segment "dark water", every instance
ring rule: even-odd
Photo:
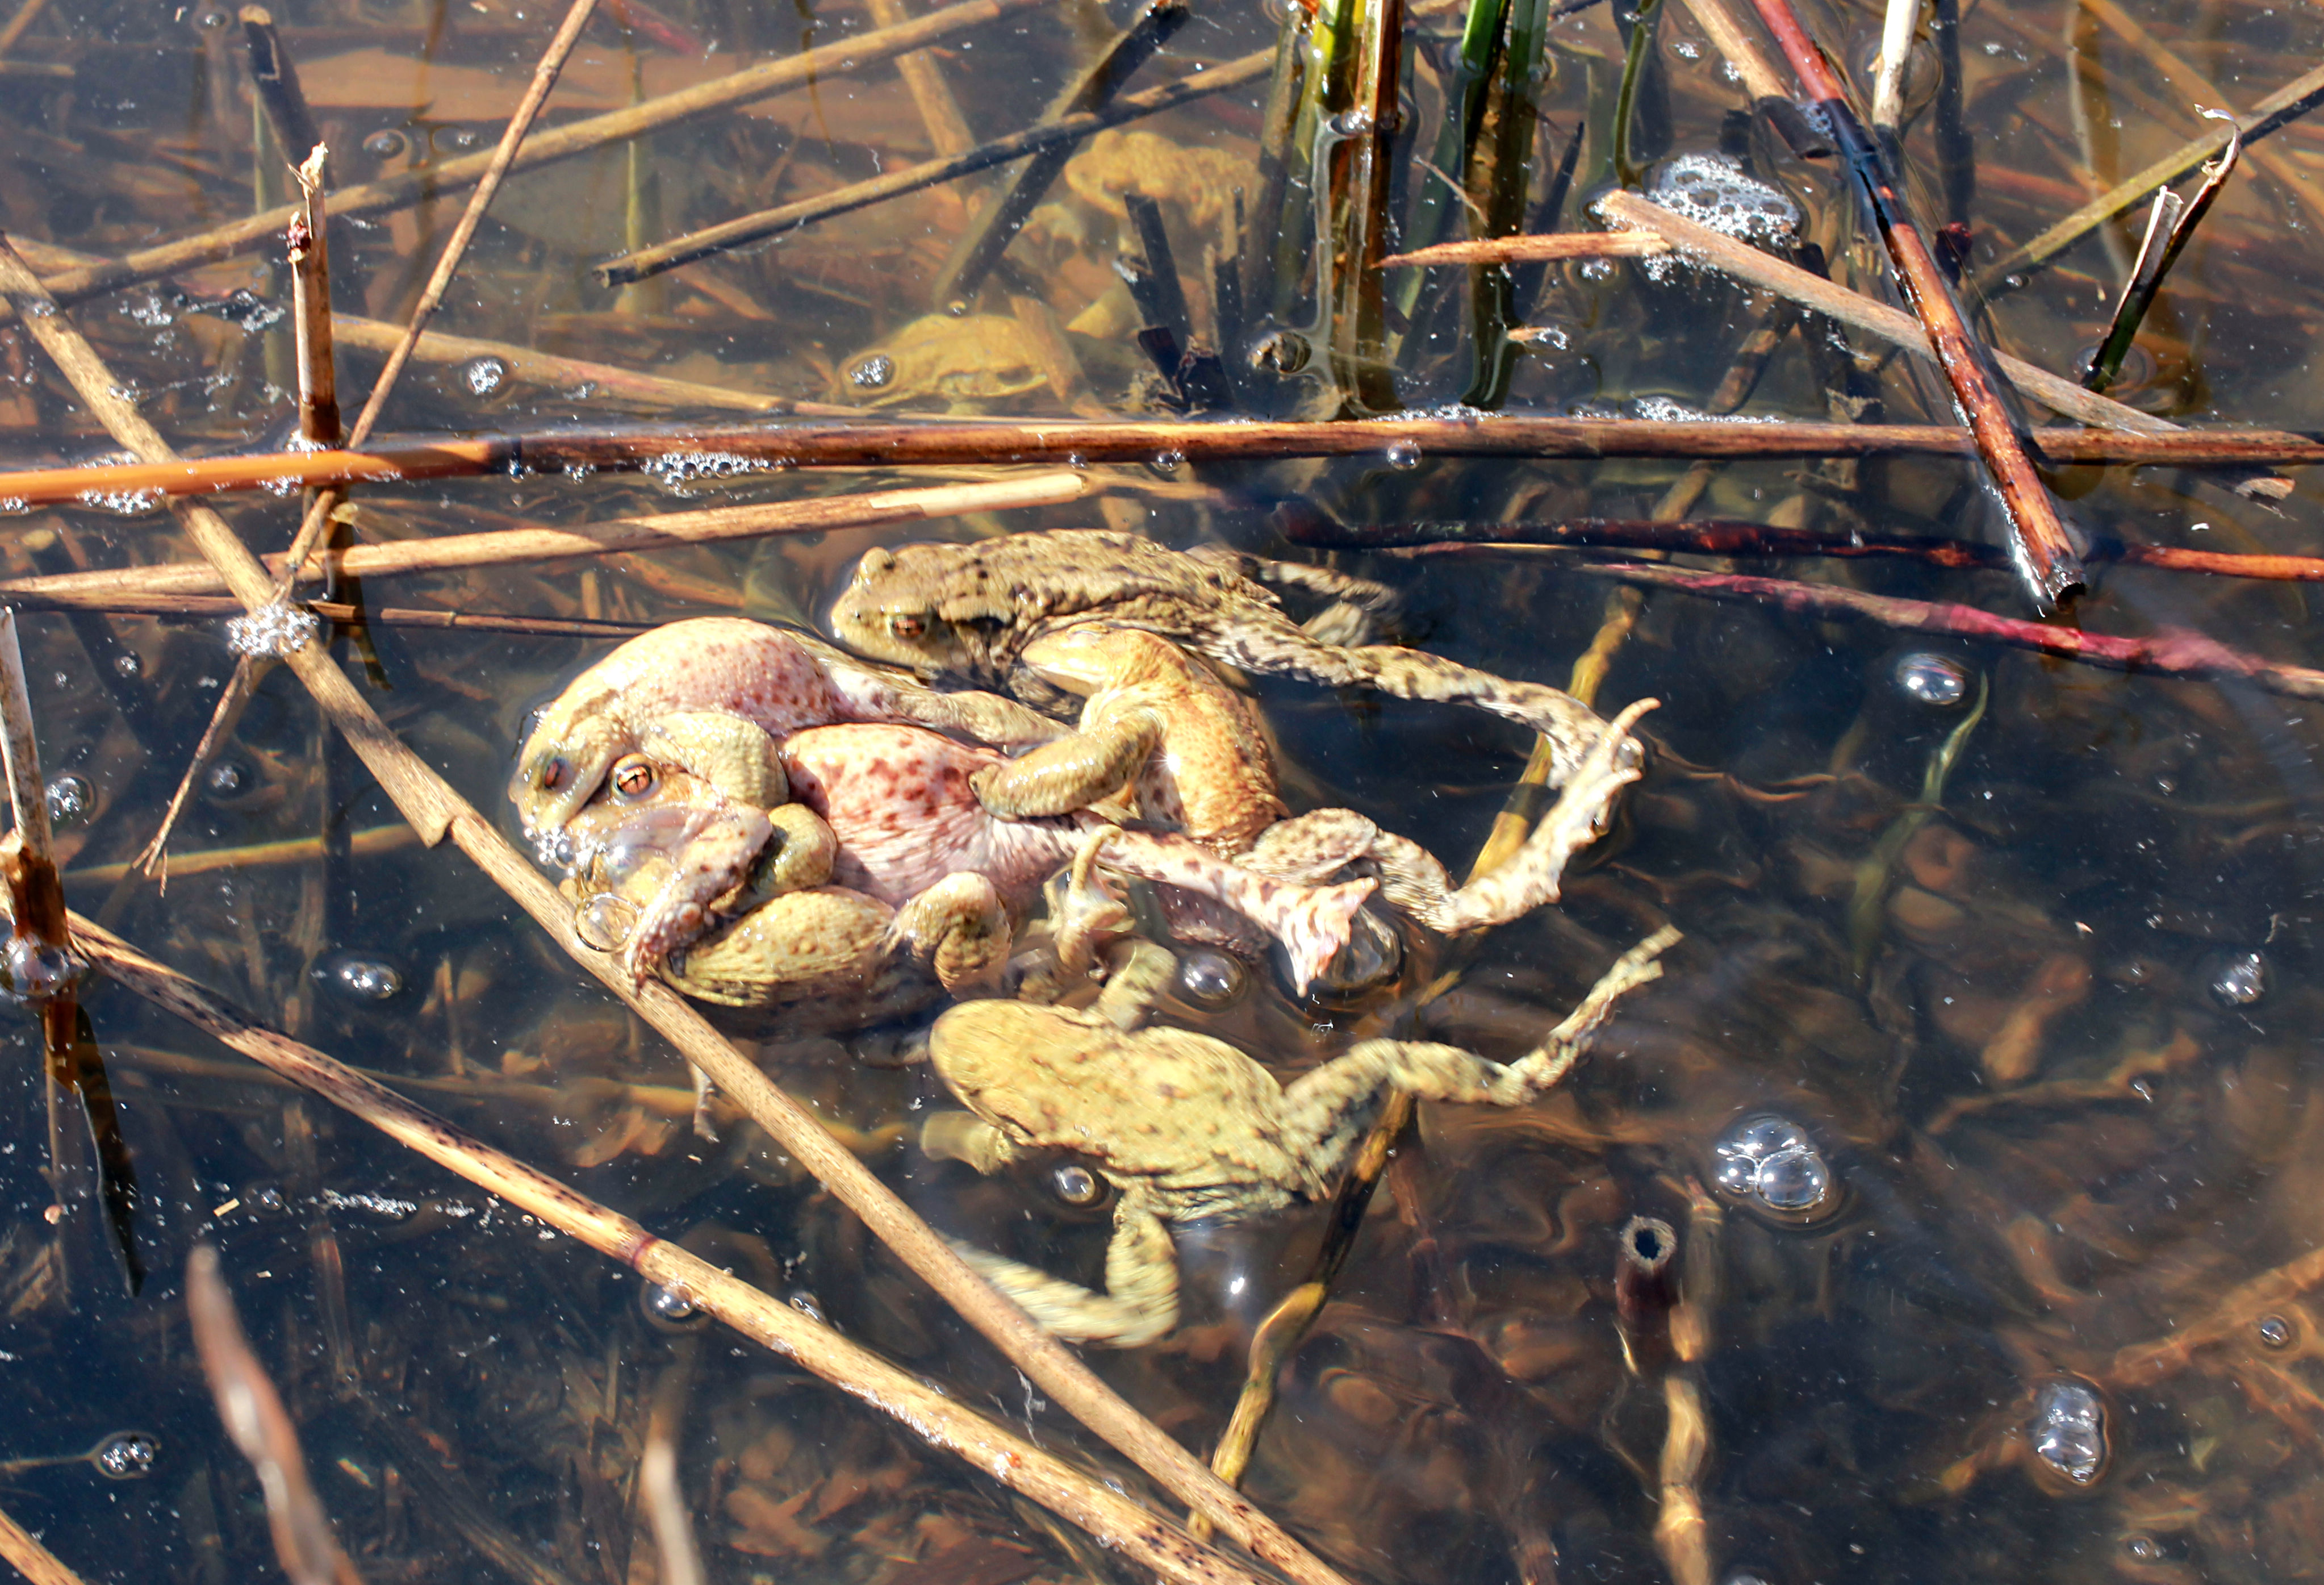
[[[1496,932],[1408,1031],[1509,1058],[1562,1015],[1613,954],[1667,918],[1689,941],[1563,1089],[1537,1108],[1424,1108],[1324,1312],[1283,1378],[1248,1485],[1287,1525],[1351,1576],[1381,1581],[1649,1580],[1668,1576],[1655,1541],[1669,1380],[1699,1390],[1709,1430],[1699,1475],[1714,1579],[2284,1580],[2322,1574],[2315,709],[2247,685],[2129,675],[1656,591],[1640,603],[1598,700],[1609,709],[1646,696],[1655,764],[1559,907]],[[29,1017],[14,1024],[0,1134],[0,1464],[160,1439],[141,1478],[69,1460],[0,1474],[0,1504],[91,1580],[272,1577],[257,1487],[222,1436],[183,1320],[180,1273],[197,1239],[218,1245],[250,1332],[297,1419],[325,1506],[367,1579],[651,1580],[636,1469],[656,1392],[677,1395],[681,1471],[710,1578],[890,1582],[1127,1575],[1087,1539],[813,1380],[716,1330],[669,1330],[629,1274],[98,983],[88,993],[145,1208],[136,1230],[153,1277],[126,1298],[86,1210],[49,1221],[49,1105]],[[747,1124],[698,1141],[686,1072],[462,858],[399,843],[393,810],[276,671],[179,821],[167,892],[118,870],[150,838],[232,665],[217,624],[117,615],[21,617],[47,774],[80,779],[61,831],[74,905],[292,1033],[825,1318],[908,1369],[1147,1494],[1142,1479],[1032,1397],[1023,1382]],[[1118,221],[1070,185],[974,306],[998,338],[928,362],[904,338],[963,222],[964,188],[944,187],[616,293],[586,265],[640,244],[927,155],[928,134],[890,67],[512,178],[437,327],[483,339],[809,403],[862,401],[847,372],[883,351],[899,412],[1150,412],[1111,266]],[[286,183],[278,150],[255,146],[238,28],[223,8],[50,5],[0,61],[0,222],[29,244],[114,255],[246,215]],[[2317,58],[2312,15],[2247,5],[1970,10],[1959,35],[1974,140],[1973,267],[2202,128],[2192,101],[2131,39],[2172,52],[2240,109]],[[2313,246],[2324,143],[2294,125],[2236,181],[2172,275],[2124,398],[2176,421],[2317,424]],[[1070,509],[935,525],[911,538],[1090,524],[1278,551],[1279,503],[1304,502],[1351,521],[1650,514],[1687,464],[1377,460],[1092,470],[1103,496]],[[277,14],[344,183],[489,144],[555,18],[537,5],[330,5]],[[1040,1175],[979,1179],[908,1144],[942,1088],[894,1033],[788,1042],[746,1016],[720,1015],[941,1228],[1096,1281],[1107,1225]],[[73,310],[152,421],[189,452],[277,446],[290,432],[280,272],[246,255]],[[1260,681],[1296,806],[1349,803],[1459,864],[1483,840],[1527,743],[1476,714]],[[1510,410],[1702,408],[1767,304],[1686,274],[1556,265],[1523,316],[1556,332],[1517,358]],[[862,551],[891,533],[372,580],[372,605],[652,624],[689,614],[811,618]],[[373,626],[372,657],[341,644],[381,713],[429,763],[505,822],[503,790],[524,716],[611,642]],[[1252,1327],[1298,1275],[1321,1236],[1314,1212],[1180,1231],[1187,1313],[1166,1342],[1091,1358],[1135,1404],[1205,1455],[1225,1423]],[[1515,677],[1564,683],[1617,588],[1545,559],[1345,559],[1402,593],[1405,632],[1440,653]],[[601,19],[550,104],[550,125],[875,25],[863,9],[675,4],[625,28]],[[1692,510],[1833,532],[1985,533],[1991,511],[1955,462],[1721,465]],[[1646,156],[1738,148],[1803,211],[1802,234],[1878,292],[1869,249],[1831,167],[1728,122],[1742,101],[1692,18],[1662,17],[1640,145]],[[2059,477],[2089,527],[2135,541],[2257,551],[2317,549],[2311,488],[2271,509],[2164,470],[2083,469]],[[717,416],[712,410],[526,375],[473,353],[414,364],[384,431],[468,431]],[[358,537],[385,540],[677,508],[672,491],[635,475],[457,481],[359,496]],[[2310,599],[2298,586],[2102,569],[2078,616],[2110,633],[2190,626],[2283,662],[2313,648]],[[981,136],[1019,126],[1124,18],[1093,5],[1016,12],[938,58]],[[2103,330],[2135,226],[2126,220],[2006,293],[1991,332],[2006,349],[2070,370]],[[1679,1228],[1707,1346],[1692,1367],[1627,1365],[1613,1307],[1617,1233],[1635,1214]],[[1554,29],[1530,199],[1580,122],[1582,198],[1608,181],[1621,34],[1602,6]],[[9,576],[182,560],[192,554],[160,513],[43,511],[0,520]],[[335,230],[340,312],[400,321],[456,210],[456,198]],[[13,468],[115,450],[14,328],[0,328],[0,456]],[[1262,977],[1220,1025],[1284,1071],[1334,1052],[1379,1002],[1326,1013]],[[2020,614],[2003,573],[1943,573],[1904,561],[1744,568]],[[1460,282],[1425,295],[1399,366],[1414,406],[1467,391],[1471,362]],[[1745,411],[1822,419],[1847,356],[1786,339]],[[1255,8],[1205,9],[1164,54],[1159,76],[1269,47],[1277,23]],[[1139,126],[1246,163],[1264,83]],[[1426,5],[1400,202],[1434,134],[1440,67],[1462,14]],[[1854,387],[1892,422],[1947,413],[1942,392],[1858,347]],[[900,474],[788,474],[684,487],[695,503],[771,499],[896,482]],[[1061,324],[1082,382],[1061,392],[1017,339],[1037,298]],[[355,832],[354,855],[201,867],[201,853]],[[1853,70],[1877,49],[1877,14],[1846,5],[1808,20]],[[1192,262],[1217,220],[1167,200],[1198,319],[1211,294]],[[228,518],[265,550],[279,549],[292,505],[230,496]],[[1330,405],[1321,366],[1253,399],[1272,412]],[[1243,349],[1317,323],[1295,292],[1278,318],[1256,309]],[[1907,144],[1918,173],[1935,170],[1930,114]],[[351,409],[377,355],[342,357]]]

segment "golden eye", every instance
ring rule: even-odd
[[[540,785],[543,791],[553,792],[561,789],[570,776],[570,765],[562,756],[550,758],[542,767],[540,773]]]
[[[615,766],[612,775],[612,782],[616,792],[624,797],[633,799],[643,797],[653,789],[657,777],[653,765],[647,760],[632,757],[622,761]]]
[[[927,623],[921,616],[914,614],[891,614],[888,619],[888,627],[892,636],[902,639],[915,639],[924,635],[927,629]]]

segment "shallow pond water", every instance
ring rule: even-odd
[[[1557,905],[1457,947],[1414,941],[1397,980],[1363,996],[1303,1002],[1266,966],[1170,1016],[1300,1072],[1369,1034],[1432,1038],[1506,1061],[1540,1039],[1620,950],[1665,922],[1687,936],[1576,1072],[1530,1108],[1426,1107],[1403,1138],[1328,1302],[1283,1370],[1246,1484],[1255,1500],[1351,1579],[2287,1580],[2324,1575],[2316,961],[2324,723],[2311,702],[2251,681],[2102,670],[1991,643],[1593,577],[1584,555],[1541,549],[1327,552],[1309,544],[1452,522],[1745,519],[1824,534],[1987,539],[1999,514],[1960,458],[1587,460],[1377,453],[1090,466],[1072,505],[530,564],[346,579],[374,619],[332,641],[379,715],[512,837],[504,795],[527,717],[625,633],[703,614],[814,625],[868,549],[928,538],[1104,526],[1333,565],[1393,587],[1397,637],[1506,676],[1563,685],[1595,641],[1606,712],[1643,698],[1652,764]],[[886,418],[1171,417],[1117,261],[1147,258],[1120,192],[1152,194],[1177,264],[1192,339],[1221,356],[1231,400],[1213,416],[1506,412],[1951,422],[1927,369],[1707,274],[1651,260],[1566,261],[1513,285],[1440,269],[1380,294],[1370,364],[1312,270],[1319,251],[1296,178],[1272,258],[1222,268],[1270,122],[1265,74],[1109,133],[1065,168],[1003,264],[945,301],[937,283],[991,177],[938,185],[624,286],[600,285],[604,259],[1032,122],[1131,18],[1093,4],[991,7],[909,57],[815,80],[519,172],[494,202],[381,436],[671,427],[659,464],[364,487],[348,536],[359,545],[963,479],[1005,470],[770,468],[688,449],[686,424]],[[638,1468],[659,1411],[708,1579],[935,1585],[1127,1577],[1087,1536],[632,1274],[94,979],[84,996],[139,1187],[137,1256],[150,1274],[133,1298],[88,1192],[88,1150],[28,1013],[0,1078],[0,1505],[88,1580],[217,1581],[272,1576],[260,1486],[220,1429],[184,1321],[182,1270],[196,1242],[215,1244],[317,1485],[365,1579],[646,1581],[663,1578]],[[71,904],[259,1016],[901,1363],[1167,1513],[1168,1498],[1033,1389],[752,1124],[698,1137],[687,1071],[463,857],[429,851],[282,668],[263,677],[194,784],[162,885],[125,868],[152,836],[234,667],[218,611],[150,604],[19,615]],[[2324,25],[2308,10],[2207,2],[1933,11],[1914,59],[1904,148],[1923,208],[1967,222],[1969,273],[2206,127],[2203,112],[2249,107],[2319,60]],[[29,7],[21,34],[0,32],[0,225],[45,277],[241,220],[290,181],[252,89],[243,24],[222,6]],[[2183,424],[2316,428],[2323,133],[2298,122],[2247,152],[2169,280],[2115,394]],[[337,190],[489,148],[557,17],[536,0],[315,1],[276,14]],[[919,1122],[948,1103],[911,1024],[808,1040],[747,1012],[713,1017],[940,1230],[1094,1283],[1110,1210],[1069,1163],[988,1177],[918,1148]],[[190,455],[280,449],[295,430],[288,282],[271,243],[87,297],[69,309],[170,440]],[[1484,842],[1527,761],[1526,736],[1473,711],[1250,678],[1296,809],[1345,804],[1459,867]],[[1820,248],[1837,279],[1890,296],[1830,159],[1801,159],[1749,112],[1696,13],[1666,0],[1632,114],[1633,186],[1722,181],[1732,161],[1755,189],[1756,241]],[[1090,1361],[1163,1428],[1205,1458],[1227,1423],[1255,1327],[1308,1268],[1324,1214],[1180,1228],[1186,1312],[1166,1340]],[[910,14],[897,3],[605,2],[548,104],[550,129],[843,44]],[[1605,5],[1550,19],[1537,116],[1491,194],[1532,230],[1589,228],[1614,125],[1628,29]],[[2241,475],[2080,466],[2050,476],[2075,524],[2094,535],[2229,552],[2317,552],[2308,475],[2272,505],[2230,487]],[[2296,667],[2317,651],[2308,587],[2096,563],[2072,618],[2094,632],[2185,629]],[[460,190],[334,220],[341,400],[351,413],[463,201]],[[2001,350],[2064,373],[2103,337],[2143,213],[1992,282],[1982,325]],[[6,578],[193,560],[150,500],[0,516]],[[0,325],[0,468],[118,456],[17,324]],[[1464,9],[1417,3],[1384,204],[1417,227]],[[2027,616],[2013,579],[1908,559],[1680,559]],[[1692,1341],[1675,1355],[1624,1329],[1617,1266],[1656,1218],[1677,1242]],[[1256,5],[1200,6],[1132,88],[1216,72],[1275,47],[1282,19]],[[297,522],[284,490],[217,497],[254,548],[280,551]],[[1804,8],[1851,72],[1874,54],[1877,12]],[[1671,1428],[1693,1414],[1705,1451],[1674,1482]],[[1657,1525],[1700,1504],[1702,1542],[1674,1549]],[[432,628],[396,614],[459,611],[480,625]]]

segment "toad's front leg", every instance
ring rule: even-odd
[[[679,948],[703,933],[714,921],[714,904],[742,886],[773,831],[766,812],[756,807],[731,805],[703,817],[687,840],[670,856],[670,874],[646,905],[623,951],[623,965],[641,984]]]
[[[785,803],[788,798],[787,779],[773,739],[762,727],[743,717],[715,710],[672,712],[641,731],[639,746],[645,755],[678,766],[710,783],[729,799],[761,811]]]
[[[974,774],[970,782],[982,804],[997,814],[1017,819],[1061,815],[1088,807],[1129,787],[1161,745],[1164,728],[1158,715],[1148,708],[1130,707],[1112,711],[1084,730]]]

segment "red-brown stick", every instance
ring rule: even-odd
[[[2012,530],[2011,544],[2017,570],[2038,608],[2050,609],[2083,585],[2082,566],[2034,469],[2003,398],[1989,354],[1971,333],[1941,271],[1906,209],[1878,151],[1845,97],[1841,85],[1785,0],[1753,0],[1756,7],[1812,98],[1824,116],[1866,197],[1909,301],[1924,326],[2000,496]]]

